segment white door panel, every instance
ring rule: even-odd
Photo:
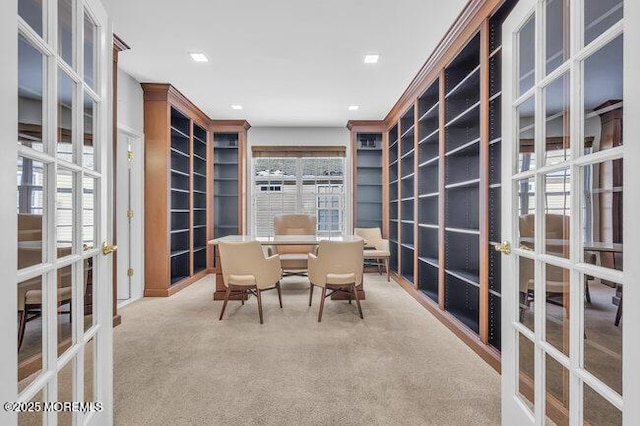
[[[502,309],[502,390],[503,424],[623,424],[623,404],[636,394],[622,382],[635,368],[626,356],[629,345],[637,350],[639,338],[624,329],[625,316],[621,305],[628,306],[636,290],[626,291],[629,265],[622,262],[638,251],[636,238],[623,225],[623,188],[628,188],[624,204],[637,202],[627,171],[629,163],[637,163],[637,153],[625,148],[631,138],[623,122],[634,102],[622,76],[632,64],[624,54],[624,21],[630,22],[628,3],[621,0],[520,0],[503,26],[503,184],[502,233],[504,237],[502,275],[504,295]],[[624,412],[624,424],[638,424],[631,410]]]
[[[98,0],[52,0],[48,1],[8,0],[0,5],[0,42],[7,63],[0,70],[3,103],[1,133],[3,141],[0,188],[6,201],[0,211],[0,227],[6,249],[0,259],[6,278],[4,295],[0,301],[3,343],[0,350],[0,378],[3,402],[32,403],[33,412],[0,410],[0,424],[112,424],[112,319],[111,256],[102,255],[101,244],[110,242],[111,228],[110,169],[112,32],[107,15]],[[38,403],[83,403],[82,408],[45,410]]]

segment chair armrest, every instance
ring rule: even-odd
[[[267,288],[272,287],[280,280],[282,276],[282,272],[280,260],[280,255],[274,255],[267,258],[265,258],[263,266],[259,268],[256,273],[256,279],[258,287],[263,288]]]

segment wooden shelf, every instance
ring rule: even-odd
[[[209,118],[169,84],[143,84],[146,141],[145,150],[145,183],[145,296],[170,296],[196,280],[201,264],[196,264],[194,238],[207,238],[206,213],[195,216],[196,205],[203,204],[206,212],[206,181],[201,181],[195,170],[202,170],[202,177],[206,177],[207,162],[206,158]],[[206,250],[198,257],[198,262],[207,261]],[[169,211],[169,215],[157,213]],[[149,161],[154,166],[149,168]]]

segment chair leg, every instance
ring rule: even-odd
[[[620,321],[622,316],[622,307],[623,301],[622,303],[622,298],[620,298],[619,302],[615,319],[615,326],[619,326]]]
[[[357,287],[354,284],[353,286],[353,290],[355,298],[359,313],[361,319],[363,319],[363,313],[361,308],[360,299],[359,299]]]
[[[378,271],[380,276],[382,275],[381,267],[381,263],[380,260],[382,259],[376,259],[376,262],[378,267]]]
[[[256,294],[258,302],[258,308],[259,312],[260,324],[263,324],[263,310],[262,305],[261,292],[259,288],[256,288]]]
[[[326,296],[326,287],[323,287],[322,289],[320,307],[318,317],[318,322],[321,322],[324,304]]]
[[[352,304],[352,295],[350,290],[348,293],[348,303],[351,304]]]
[[[220,315],[219,320],[222,320],[229,298],[230,294],[230,287],[227,287],[225,294],[225,296],[222,309]]]
[[[19,311],[18,343],[18,350],[19,350],[22,344],[24,337],[26,327],[26,323],[27,313],[26,308],[21,311]]]
[[[588,280],[589,279],[585,278],[585,299],[588,304],[591,304],[591,300],[590,291]]]
[[[282,302],[281,291],[280,282],[278,281],[276,285],[277,290],[278,294],[280,308],[282,308],[283,307]]]
[[[244,299],[245,297],[245,289],[243,288],[241,288],[241,304],[244,305],[245,303]]]
[[[389,258],[385,258],[385,268],[387,276],[387,281],[390,282],[389,262]]]
[[[312,298],[314,289],[314,285],[310,283],[310,287],[309,300],[309,306],[312,306]]]

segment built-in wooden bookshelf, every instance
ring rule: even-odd
[[[219,238],[229,235],[243,235],[246,228],[246,140],[249,124],[243,120],[212,120],[210,129],[212,134],[213,146],[212,177],[213,192],[211,212],[213,226],[211,238]],[[212,255],[213,264],[209,272],[216,273],[216,289],[213,296],[216,300],[224,299],[225,288],[222,279],[219,255],[217,251],[217,246],[211,246],[214,251]],[[240,297],[233,293],[232,298]]]
[[[210,153],[209,118],[172,86],[167,84],[146,84],[142,85],[144,92],[145,146],[145,296],[169,296],[205,275],[209,263],[211,250],[207,245],[208,220],[206,215],[208,195],[210,191],[207,179]]]
[[[499,369],[500,326],[500,256],[492,247],[500,241],[500,174],[501,162],[500,107],[501,25],[516,1],[488,0],[480,3],[473,15],[461,16],[464,25],[452,27],[453,38],[447,39],[446,48],[438,49],[385,119],[388,131],[388,183],[389,205],[388,227],[391,246],[391,270],[400,284],[492,365]]]

